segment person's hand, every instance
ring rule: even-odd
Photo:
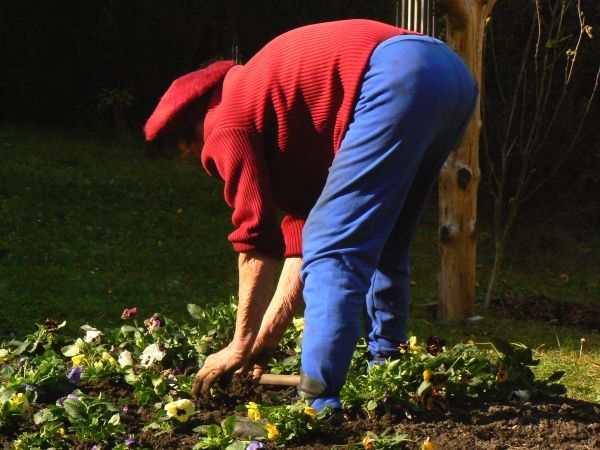
[[[212,384],[222,376],[239,368],[245,364],[248,356],[242,351],[235,350],[229,346],[220,351],[208,356],[202,368],[197,373],[194,380],[192,390],[192,394],[194,398],[198,398],[201,394],[206,393]]]
[[[235,373],[240,374],[247,373],[251,375],[254,381],[259,381],[266,369],[269,361],[275,352],[278,346],[277,342],[261,342],[258,339],[254,346],[250,357],[246,363]]]

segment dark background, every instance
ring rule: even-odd
[[[238,44],[242,62],[248,59],[270,39],[291,28],[315,22],[356,17],[371,18],[393,23],[395,1],[385,0],[294,0],[200,0],[154,0],[132,1],[117,0],[45,1],[0,0],[0,121],[55,128],[84,128],[131,140],[142,140],[141,128],[157,101],[173,79],[213,59],[232,57],[232,44]],[[575,149],[562,169],[524,210],[537,213],[569,207],[584,220],[600,223],[600,143],[600,102],[596,101]],[[524,0],[498,0],[492,18],[496,52],[502,78],[509,85],[515,74],[532,16],[532,2]],[[549,155],[558,155],[567,146],[572,127],[591,89],[600,54],[600,36],[587,40],[581,53],[573,90],[557,129],[557,136],[544,150]],[[486,112],[486,129],[489,139],[497,145],[502,136],[498,99],[491,84],[496,83],[488,51],[485,58]],[[594,34],[600,35],[600,1],[586,0],[581,3],[589,23],[594,25]],[[570,30],[576,30],[577,16],[571,15],[567,21]],[[540,176],[552,168],[542,164],[538,170]],[[486,161],[481,159],[485,179]],[[486,198],[484,181],[481,198]]]

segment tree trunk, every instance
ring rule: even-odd
[[[438,319],[460,320],[473,315],[475,298],[476,248],[476,215],[477,193],[480,177],[479,160],[478,155],[481,120],[479,99],[460,147],[452,153],[442,169],[439,181],[439,204],[440,216],[439,233],[441,257],[441,265],[439,289]],[[485,22],[495,3],[495,0],[443,0],[447,10],[447,42],[463,59],[470,70],[477,84],[481,86],[482,70],[482,57]]]

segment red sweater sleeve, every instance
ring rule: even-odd
[[[282,219],[281,227],[285,244],[285,250],[284,257],[301,257],[303,248],[302,245],[302,232],[306,219],[293,216],[294,215],[287,215]]]
[[[261,140],[259,136],[246,130],[234,128],[222,128],[212,133],[204,145],[201,157],[203,166],[211,175],[219,177],[224,181],[224,197],[227,204],[233,208],[232,222],[236,229],[228,237],[236,252],[257,250],[274,257],[280,258],[284,251],[283,235],[277,221],[277,214],[273,200],[269,176]]]

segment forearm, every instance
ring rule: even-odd
[[[281,274],[276,291],[270,304],[263,318],[259,334],[256,340],[255,347],[262,347],[267,349],[276,347],[283,336],[296,311],[303,301],[302,292],[303,284],[300,277],[300,271],[302,262],[302,258],[286,258]]]
[[[271,298],[273,280],[278,266],[278,261],[268,256],[255,252],[240,253],[238,261],[239,277],[239,296],[235,333],[230,347],[239,352],[249,353],[257,336],[263,316]]]

